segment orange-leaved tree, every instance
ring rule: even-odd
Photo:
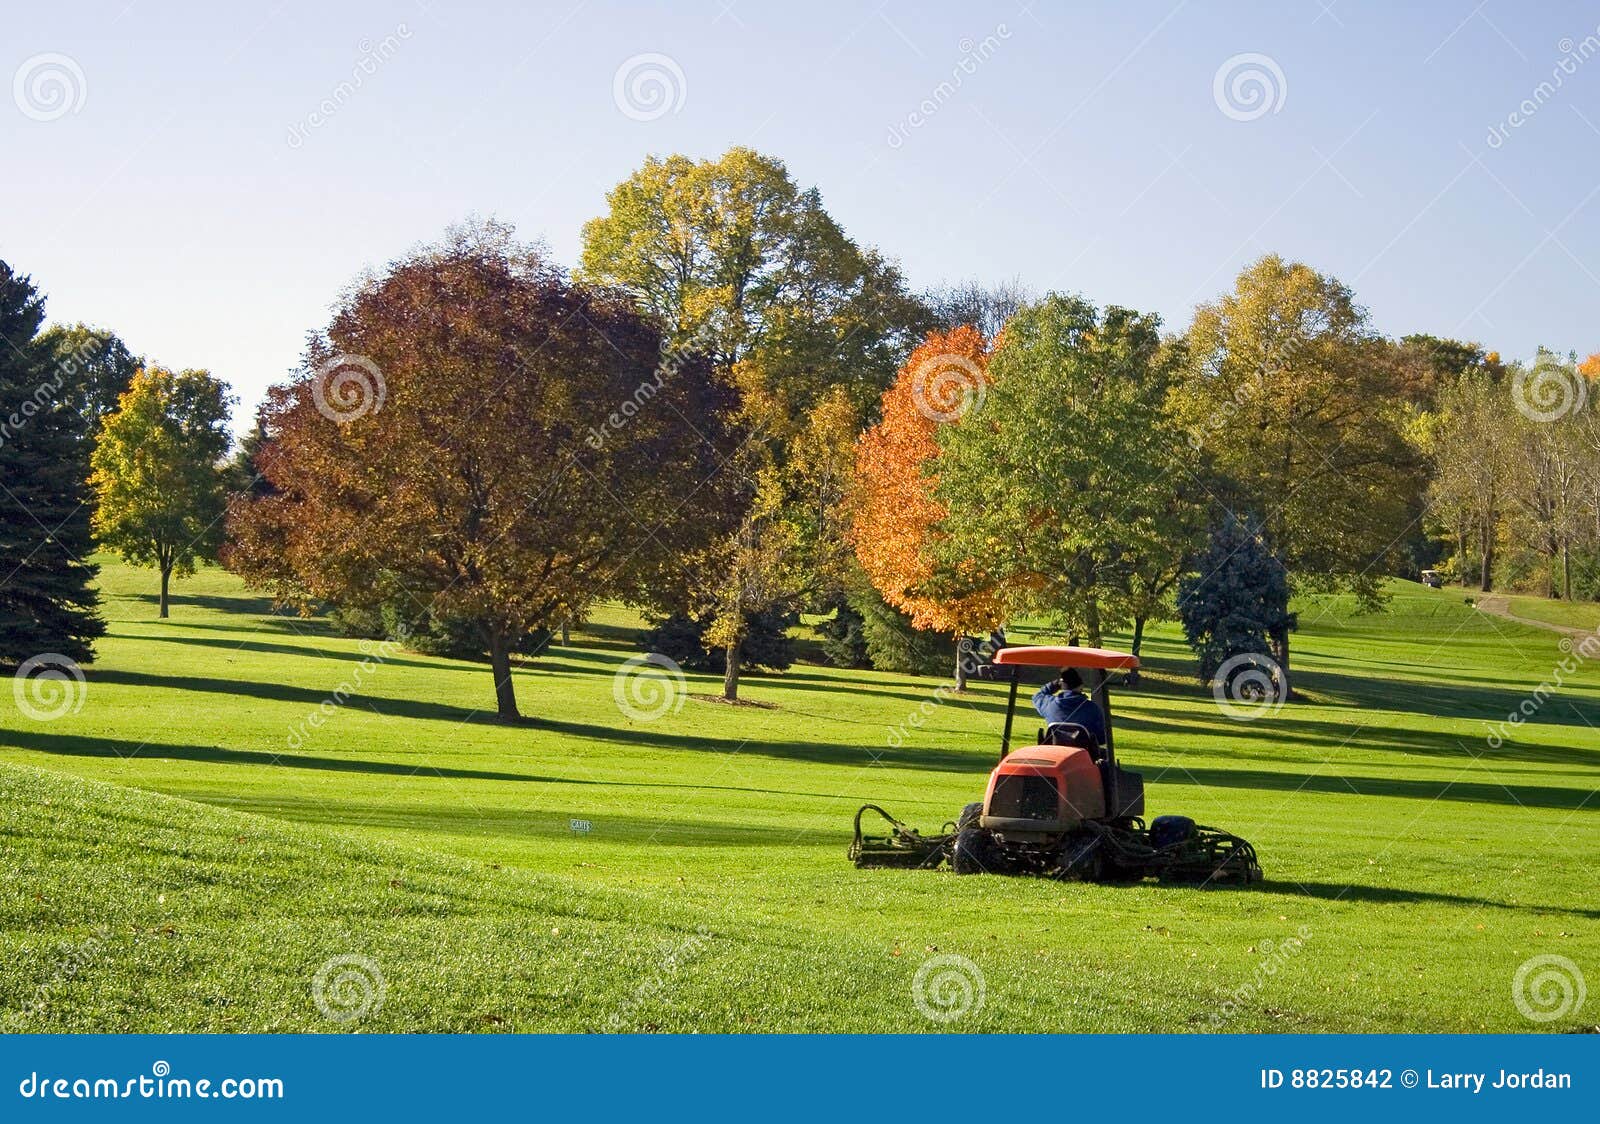
[[[970,664],[963,641],[970,633],[990,631],[1004,621],[1003,605],[974,562],[940,567],[931,549],[948,510],[934,495],[939,426],[959,424],[980,411],[987,387],[988,343],[974,327],[962,326],[946,332],[932,331],[909,356],[892,385],[881,396],[881,421],[863,434],[857,446],[852,543],[868,579],[890,605],[909,615],[916,628],[952,633],[957,637],[956,684],[963,690]]]

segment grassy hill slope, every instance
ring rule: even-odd
[[[1302,699],[1249,723],[1221,714],[1170,628],[1150,638],[1145,686],[1118,696],[1121,756],[1146,775],[1151,813],[1182,812],[1252,839],[1270,878],[1262,889],[1219,892],[853,871],[842,858],[851,812],[869,798],[930,829],[978,795],[997,746],[1004,699],[998,684],[947,697],[936,680],[807,666],[745,683],[753,708],[689,698],[649,721],[618,708],[615,674],[631,654],[632,616],[616,609],[517,674],[526,727],[496,725],[486,667],[375,648],[281,614],[215,569],[181,585],[170,622],[154,619],[150,575],[110,563],[102,575],[111,627],[75,712],[46,722],[0,709],[0,774],[7,869],[0,997],[28,1026],[93,1029],[606,1029],[620,1010],[624,1026],[704,1029],[1375,1030],[1557,1030],[1583,1020],[1529,1023],[1510,1000],[1512,974],[1530,956],[1553,952],[1600,972],[1594,873],[1600,670],[1580,666],[1553,693],[1534,695],[1563,657],[1555,635],[1478,615],[1454,592],[1400,586],[1387,614],[1361,615],[1338,597],[1304,604],[1295,645]],[[317,966],[343,952],[379,963],[387,986],[383,1009],[356,1023],[329,1023],[309,997]],[[912,983],[919,965],[946,952],[969,957],[982,977],[984,1005],[951,1024],[919,1015]],[[112,948],[49,989],[42,1008],[33,999],[86,940]],[[1497,738],[1492,727],[1537,696],[1531,721]],[[182,797],[212,808],[42,773],[39,769]],[[713,696],[717,682],[691,674],[689,692]]]

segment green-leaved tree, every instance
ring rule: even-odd
[[[233,399],[224,383],[202,370],[173,371],[151,366],[138,372],[113,413],[106,417],[92,456],[93,483],[99,498],[93,526],[97,539],[135,564],[156,566],[160,574],[159,616],[168,617],[171,575],[188,576],[200,560],[214,558],[222,538],[225,489],[221,460],[229,447],[228,418]]]

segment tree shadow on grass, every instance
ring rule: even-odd
[[[173,607],[188,606],[234,615],[272,616],[283,614],[276,612],[273,599],[269,596],[253,596],[248,594],[212,595],[175,592],[169,596],[169,604]],[[159,605],[159,595],[154,593],[123,594],[121,599],[132,600],[151,605]]]
[[[1359,676],[1329,671],[1300,671],[1295,673],[1296,686],[1353,707],[1495,723],[1502,723],[1532,698],[1536,683],[1523,688],[1461,685],[1388,678]],[[1535,710],[1534,721],[1565,725],[1600,725],[1600,709],[1593,708],[1592,698],[1558,688]],[[1580,716],[1567,718],[1558,705],[1564,703],[1575,708]],[[1586,716],[1580,702],[1590,704],[1590,711]]]
[[[1256,769],[1221,769],[1178,765],[1170,768],[1145,770],[1146,783],[1313,793],[1351,797],[1390,797],[1430,801],[1441,800],[1569,810],[1591,809],[1600,812],[1593,790],[1547,786],[1354,776],[1288,773]]]
[[[434,776],[464,780],[553,782],[560,779],[486,770],[456,768],[309,755],[285,749],[281,754],[269,751],[105,738],[27,730],[0,730],[4,744],[48,754],[82,757],[153,760],[163,758],[217,764],[285,767],[344,772],[359,772],[392,776]]]
[[[516,725],[501,724],[493,712],[415,699],[350,693],[343,705],[372,711],[382,716],[500,729],[513,736],[517,730],[541,730],[560,735],[603,742],[615,747],[639,746],[706,753],[741,753],[790,761],[810,761],[830,765],[899,767],[966,773],[987,771],[991,763],[988,755],[939,750],[887,746],[881,743],[852,745],[820,742],[719,737],[663,731],[644,725],[597,725],[531,715]],[[332,689],[218,678],[164,675],[119,669],[94,669],[92,682],[203,692],[304,705],[309,713],[334,700]],[[337,736],[329,732],[318,732],[317,737]]]
[[[1308,897],[1324,901],[1370,904],[1444,904],[1475,908],[1483,907],[1530,912],[1560,913],[1591,919],[1600,919],[1600,909],[1560,906],[1511,903],[1473,896],[1398,888],[1285,881],[1276,881],[1270,879],[1251,887],[1251,891],[1272,893],[1293,897]]]
[[[1359,712],[1344,721],[1295,716],[1297,704],[1290,704],[1283,710],[1255,721],[1231,721],[1219,714],[1215,724],[1195,724],[1193,712],[1148,706],[1137,713],[1125,711],[1117,716],[1118,727],[1164,735],[1169,748],[1182,749],[1178,742],[1186,736],[1251,744],[1264,743],[1269,747],[1286,743],[1367,752],[1417,754],[1463,762],[1476,757],[1488,763],[1535,763],[1592,768],[1600,764],[1600,736],[1589,735],[1598,744],[1593,748],[1542,745],[1508,740],[1498,748],[1491,748],[1485,737],[1468,732],[1437,731],[1397,728],[1385,725],[1378,716],[1367,716],[1364,727]],[[1581,722],[1551,724],[1568,728],[1582,726]]]
[[[370,658],[386,665],[402,666],[431,670],[479,670],[469,663],[454,668],[450,661],[377,654],[375,647],[379,642],[373,640],[374,652],[352,651],[329,651],[310,646],[254,640],[237,640],[177,635],[138,636],[140,642],[150,641],[191,645],[214,648],[228,652],[241,651],[325,659],[355,664]],[[107,673],[99,672],[96,678],[105,678]]]
[[[115,739],[29,730],[0,730],[0,741],[9,746],[59,756],[152,760],[167,759],[226,765],[269,767],[378,775],[395,777],[559,785],[584,788],[674,790],[690,792],[724,792],[828,800],[842,800],[841,794],[749,786],[706,784],[673,781],[617,780],[532,774],[416,763],[322,756],[287,750],[281,752]],[[267,802],[275,804],[282,801],[276,795]],[[507,813],[524,818],[526,812]]]
[[[321,687],[302,687],[260,681],[150,673],[111,668],[95,668],[89,681],[137,687],[222,694],[242,698],[301,704],[309,710],[319,709],[324,703],[339,705],[334,696],[338,684]],[[345,696],[343,705],[372,710],[384,716],[456,723],[497,724],[493,712],[409,698],[380,697],[352,691]],[[437,665],[423,665],[435,670]]]
[[[223,624],[185,620],[174,622],[186,632],[193,630],[223,632],[234,634],[251,633],[267,630],[320,639],[353,639],[337,631],[325,617],[317,616],[306,618],[290,613],[278,612],[256,616],[233,624]]]
[[[839,862],[843,864],[842,846],[849,836],[848,826],[839,831],[799,829],[793,827],[633,812],[618,813],[606,808],[590,808],[579,800],[563,811],[474,807],[469,801],[411,807],[343,801],[320,802],[312,798],[293,796],[231,806],[305,823],[325,824],[341,828],[359,827],[461,836],[489,836],[502,841],[572,842],[577,845],[652,847],[721,847],[758,846],[768,848],[806,846],[825,841],[840,843]],[[571,859],[590,858],[597,869],[627,869],[627,862],[613,851],[574,852]],[[573,817],[587,818],[590,830],[577,835],[570,825]],[[668,812],[682,812],[693,806],[687,801],[667,803]]]

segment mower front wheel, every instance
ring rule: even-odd
[[[959,831],[954,844],[951,861],[954,872],[958,875],[964,875],[1000,872],[997,851],[993,838],[989,832],[977,826],[970,826]]]

